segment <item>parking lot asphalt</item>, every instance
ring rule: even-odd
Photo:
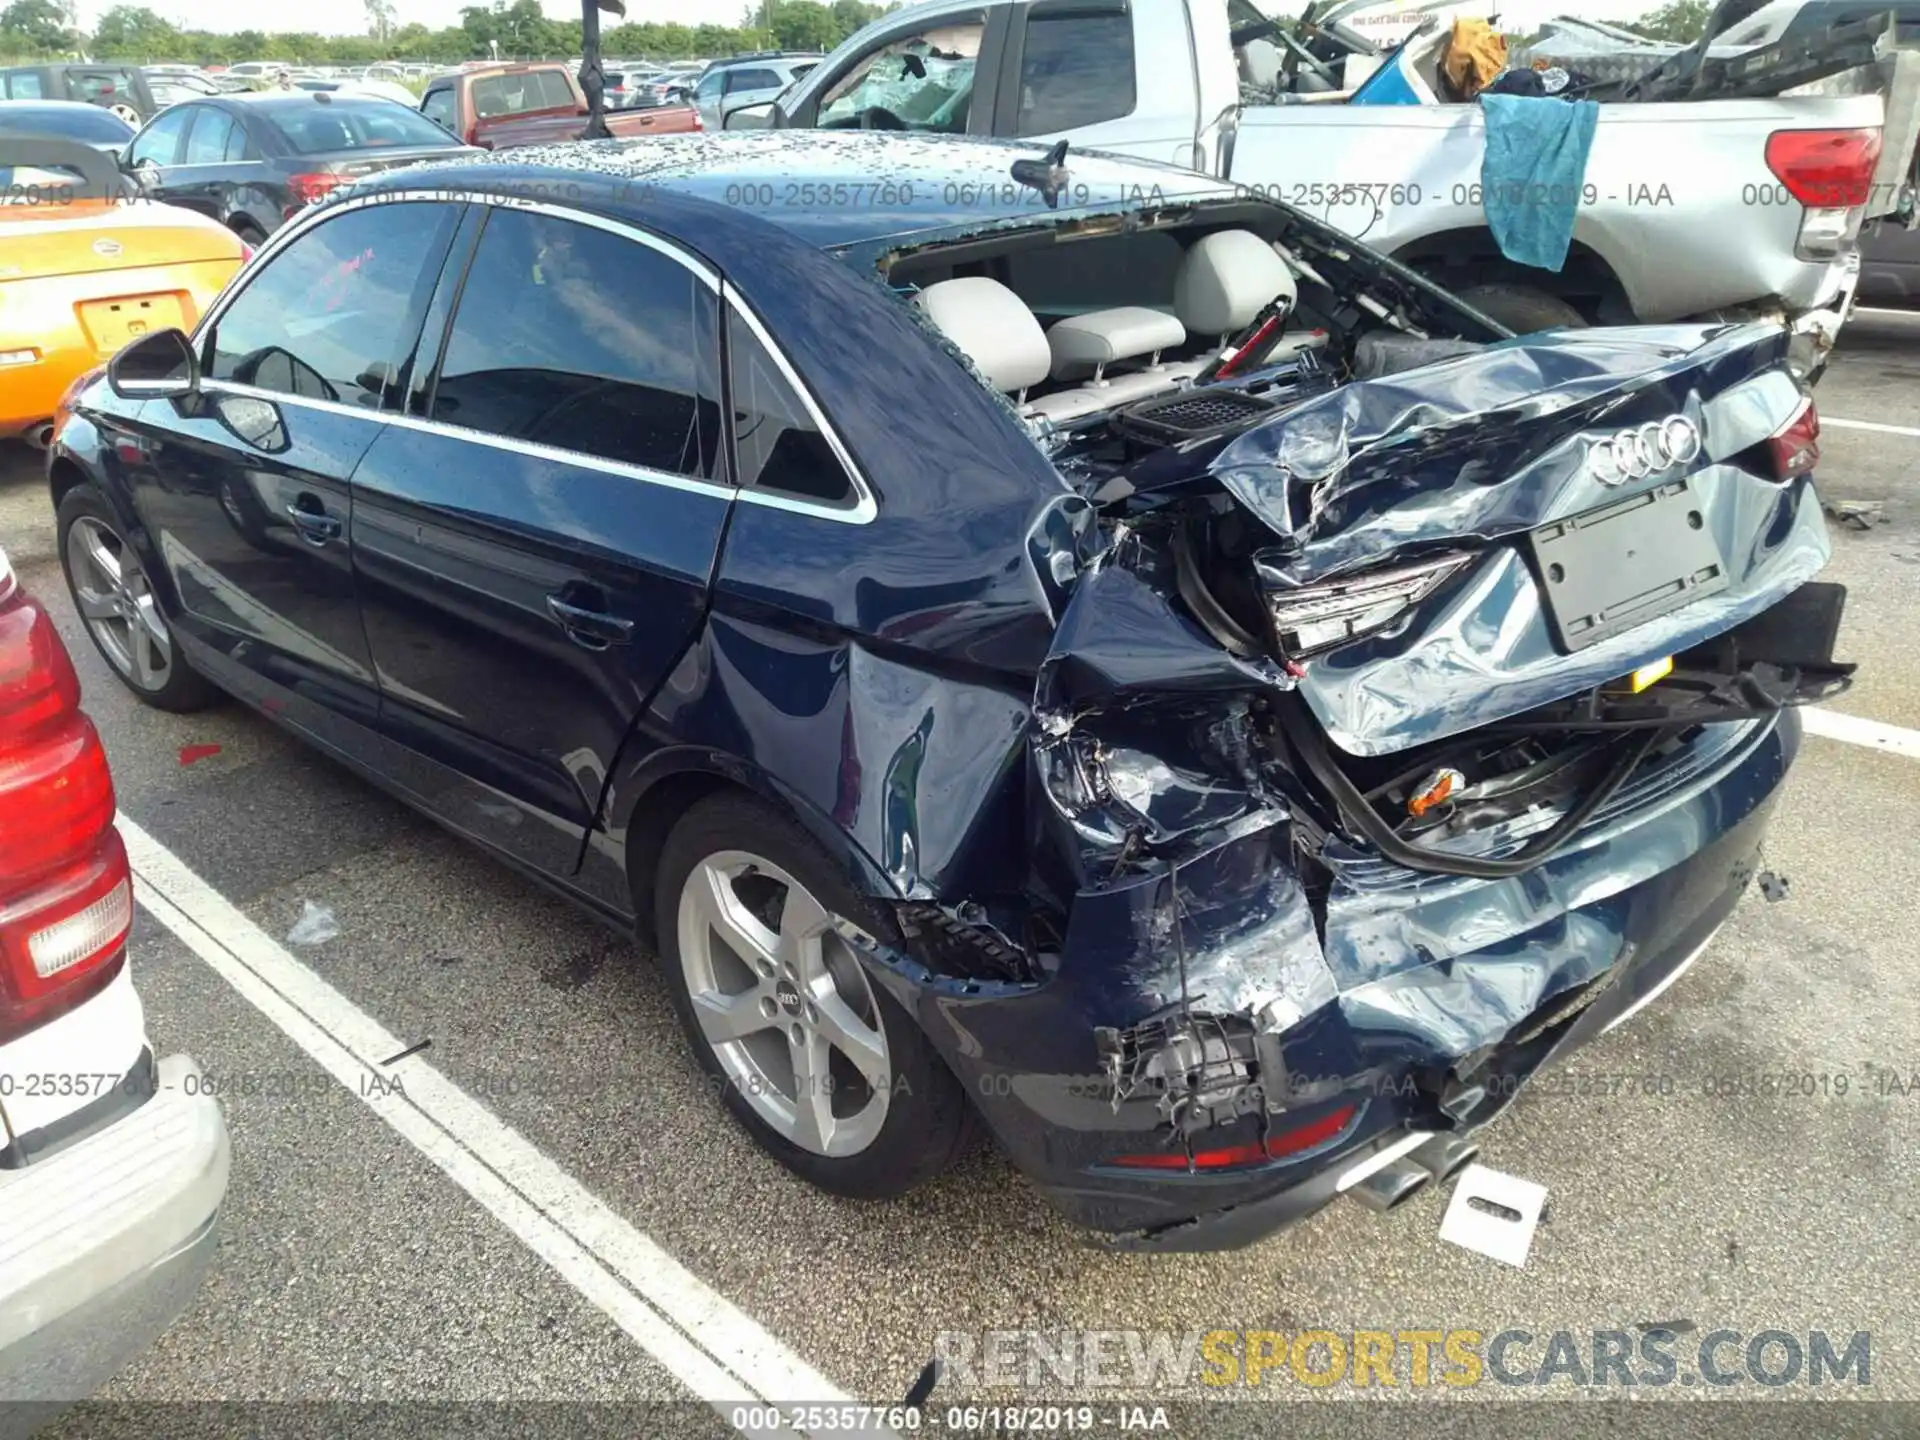
[[[1920,1075],[1919,762],[1809,734],[1767,846],[1766,865],[1788,883],[1777,904],[1751,893],[1703,960],[1659,1002],[1573,1059],[1562,1078],[1531,1089],[1482,1136],[1485,1163],[1547,1186],[1550,1208],[1525,1267],[1512,1269],[1438,1239],[1446,1193],[1434,1186],[1385,1217],[1344,1202],[1246,1252],[1204,1256],[1116,1257],[1084,1246],[1001,1157],[983,1145],[941,1182],[896,1203],[861,1205],[817,1193],[758,1153],[702,1082],[648,956],[235,705],[184,718],[143,710],[113,681],[69,608],[36,455],[0,455],[0,538],[23,579],[56,610],[111,757],[123,812],[269,935],[284,939],[309,903],[331,911],[338,937],[289,951],[395,1036],[432,1042],[419,1058],[466,1090],[620,1216],[853,1397],[891,1403],[907,1392],[943,1330],[1595,1330],[1673,1323],[1686,1330],[1871,1332],[1871,1399],[1920,1400]],[[216,1269],[192,1311],[102,1394],[103,1400],[686,1400],[682,1383],[151,917],[142,915],[132,963],[158,1053],[190,1052],[227,1090],[235,1167]],[[1851,591],[1840,654],[1863,663],[1858,684],[1833,709],[1906,728],[1920,721],[1920,436],[1827,424],[1819,482],[1826,500],[1880,503],[1869,529],[1834,523],[1831,578]],[[1869,313],[1855,319],[1817,396],[1826,419],[1920,429],[1920,317]],[[1542,1411],[1534,1434],[1591,1433],[1582,1406]],[[1288,1402],[1310,1393],[1289,1381],[1242,1394]],[[1515,1399],[1507,1387],[1479,1386],[1449,1399]],[[713,1425],[711,1410],[677,1410],[688,1432]],[[98,1434],[96,1413],[51,1433]],[[1219,1397],[1196,1383],[1151,1398]]]

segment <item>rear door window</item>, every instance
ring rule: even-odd
[[[398,353],[434,282],[457,212],[455,206],[429,201],[370,204],[317,224],[274,256],[219,317],[209,342],[204,368],[210,379],[249,385],[281,394],[376,410],[396,366]]]
[[[199,107],[197,117],[188,137],[182,160],[182,164],[191,165],[220,164],[226,161],[235,126],[226,113],[207,107]]]
[[[38,72],[30,71],[16,71],[7,75],[5,81],[5,93],[9,99],[38,99],[45,98],[45,89],[42,76]]]
[[[489,218],[464,286],[429,413],[437,421],[665,473],[705,479],[716,476],[720,398],[716,297],[684,264],[624,236],[556,217],[499,209]]]
[[[727,89],[729,93],[777,88],[781,83],[776,71],[764,68],[740,68],[727,72]]]
[[[1130,116],[1136,105],[1135,58],[1131,16],[1125,12],[1078,14],[1071,12],[1038,14],[1029,20],[1021,62],[1017,136],[1044,135]]]

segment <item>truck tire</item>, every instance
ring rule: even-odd
[[[1518,334],[1528,334],[1555,328],[1587,328],[1588,322],[1567,302],[1531,286],[1497,283],[1474,286],[1456,292],[1457,298]]]

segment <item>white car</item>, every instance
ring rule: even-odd
[[[0,551],[0,1142],[0,1403],[82,1400],[149,1345],[190,1304],[212,1259],[229,1169],[229,1141],[221,1111],[194,1060],[182,1054],[156,1061],[126,958],[135,911],[127,852],[114,822],[114,793],[101,740],[79,705],[79,687],[70,658],[45,609],[23,590]],[[97,572],[132,636],[143,600],[121,584],[108,542],[89,531],[74,543],[103,546]]]

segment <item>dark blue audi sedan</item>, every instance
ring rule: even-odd
[[[1619,1023],[1677,980],[1739,900],[1801,731],[1793,708],[1848,683],[1832,652],[1843,592],[1812,580],[1828,553],[1812,479],[1819,424],[1777,325],[1509,332],[1307,214],[1183,171],[1056,149],[908,135],[751,133],[564,147],[380,175],[315,206],[263,248],[195,332],[145,335],[68,395],[48,466],[73,598],[106,660],[143,701],[180,711],[232,694],[658,952],[694,1050],[749,1133],[788,1168],[835,1193],[887,1197],[936,1176],[982,1124],[1056,1205],[1112,1246],[1166,1250],[1242,1244],[1348,1193],[1380,1210],[1473,1157],[1473,1136],[1541,1066]]]

